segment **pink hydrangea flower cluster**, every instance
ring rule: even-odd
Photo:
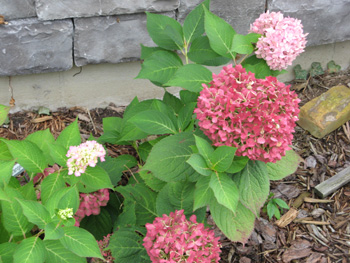
[[[204,228],[204,224],[196,222],[196,215],[192,215],[188,221],[184,214],[184,210],[171,212],[169,216],[164,214],[163,217],[156,218],[152,224],[147,223],[146,226],[147,232],[143,245],[146,249],[149,256],[153,263],[206,263],[219,262],[220,258],[219,256],[221,251],[219,242],[219,238],[214,236],[214,231]]]
[[[80,193],[80,204],[78,209],[74,217],[76,220],[75,226],[80,226],[80,222],[85,216],[96,215],[100,214],[100,207],[102,206],[106,206],[109,200],[109,189],[105,188],[92,193]]]
[[[250,27],[250,32],[258,33],[262,35],[259,39],[256,46],[257,47],[256,54],[258,58],[263,58],[272,70],[280,70],[285,69],[290,65],[291,65],[295,58],[304,51],[306,44],[306,37],[308,34],[303,34],[303,27],[300,20],[288,17],[284,19],[283,14],[274,12],[269,13],[269,12],[260,15]]]
[[[90,262],[96,263],[103,262],[112,263],[114,262],[114,258],[113,258],[110,250],[109,249],[107,250],[105,249],[109,246],[109,242],[111,235],[112,234],[109,234],[103,238],[103,240],[98,241],[98,243],[102,256],[103,254],[104,260],[104,261],[98,258],[92,258],[92,261]]]
[[[106,152],[102,145],[94,141],[87,141],[77,146],[70,146],[66,156],[70,158],[67,160],[67,164],[69,171],[69,175],[73,174],[73,172],[75,176],[79,176],[86,171],[87,166],[95,167],[98,161],[98,157],[100,158],[101,162],[105,161],[104,156],[105,158]]]
[[[213,142],[215,146],[225,145],[230,146],[237,147],[236,156],[246,156],[253,160],[259,160],[265,162],[275,162],[285,155],[286,150],[289,150],[292,141],[295,123],[298,119],[299,110],[298,105],[300,101],[295,93],[289,89],[289,86],[277,81],[276,77],[268,77],[265,79],[256,79],[254,74],[245,70],[241,65],[234,66],[230,65],[223,67],[223,70],[217,75],[213,74],[213,79],[210,83],[210,86],[203,84],[204,89],[200,93],[195,111],[200,127],[203,131]]]

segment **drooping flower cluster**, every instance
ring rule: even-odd
[[[152,224],[147,223],[146,226],[147,232],[143,245],[145,248],[153,263],[206,263],[219,262],[220,258],[219,255],[221,251],[220,249],[219,238],[214,237],[214,231],[204,228],[204,224],[196,222],[196,215],[192,215],[188,221],[184,214],[184,210],[171,212],[169,216],[164,214],[163,217],[156,218]]]
[[[256,54],[258,58],[263,58],[272,70],[279,70],[286,69],[294,60],[299,54],[303,52],[306,45],[306,37],[308,34],[303,34],[303,27],[300,20],[288,17],[284,19],[283,14],[274,12],[261,14],[251,26],[249,31],[263,35],[259,39],[256,46],[257,48]]]
[[[96,215],[100,214],[100,207],[102,206],[106,206],[109,200],[109,189],[105,188],[92,193],[80,193],[80,203],[79,208],[76,213],[74,217],[76,220],[75,226],[80,226],[80,222],[85,216]]]
[[[95,167],[99,156],[101,162],[105,161],[104,156],[105,158],[106,152],[102,145],[94,141],[87,141],[77,146],[70,146],[66,156],[70,158],[67,160],[67,164],[69,171],[69,175],[73,174],[73,172],[75,176],[79,176],[86,171],[87,166]]]
[[[98,241],[98,243],[102,256],[103,254],[104,260],[104,261],[98,258],[92,258],[91,262],[95,263],[102,262],[112,263],[114,262],[114,258],[112,257],[111,252],[108,248],[108,250],[105,249],[109,246],[109,242],[111,235],[112,234],[109,234],[103,238],[103,240]]]
[[[241,65],[234,66],[229,65],[223,67],[223,70],[217,75],[213,74],[213,79],[210,83],[210,86],[203,84],[204,89],[200,93],[195,111],[200,127],[203,131],[213,142],[215,146],[225,145],[230,146],[237,147],[236,155],[241,156],[246,156],[253,160],[259,160],[265,162],[275,162],[285,155],[285,153],[292,141],[295,123],[298,119],[299,110],[298,105],[300,101],[295,93],[290,91],[289,86],[277,81],[276,77],[268,77],[265,79],[256,79],[254,74],[245,70]]]

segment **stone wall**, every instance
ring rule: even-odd
[[[140,43],[147,45],[154,45],[147,33],[145,11],[161,13],[177,19],[181,23],[186,16],[201,0],[132,0],[128,1],[110,0],[0,0],[0,15],[4,16],[8,23],[0,25],[0,76],[7,76],[47,72],[64,71],[70,69],[73,65],[82,66],[89,64],[108,63],[118,63],[140,59]],[[237,32],[245,34],[250,25],[266,8],[272,11],[281,11],[287,15],[301,19],[308,36],[308,45],[317,45],[342,41],[350,40],[350,0],[295,0],[291,1],[279,0],[228,0],[211,0],[211,10],[234,26]]]

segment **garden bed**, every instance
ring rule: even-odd
[[[350,185],[348,184],[337,191],[320,203],[311,200],[299,203],[297,208],[299,212],[296,220],[284,228],[279,228],[274,224],[276,219],[269,220],[266,214],[262,213],[262,218],[256,222],[256,227],[251,237],[245,245],[230,242],[217,230],[217,234],[222,236],[222,249],[221,262],[290,262],[294,260],[301,260],[297,262],[348,262],[350,251]],[[298,196],[303,195],[312,198],[319,198],[312,192],[316,185],[344,169],[350,165],[350,121],[322,139],[317,139],[297,125],[294,137],[293,149],[304,159],[297,171],[283,180],[272,183],[271,190],[275,196],[284,200],[292,207],[299,201]],[[106,109],[99,108],[90,110],[79,107],[61,109],[48,115],[41,115],[29,111],[10,114],[10,124],[0,127],[0,137],[11,139],[23,139],[28,135],[36,131],[49,128],[55,137],[66,127],[78,117],[81,135],[85,140],[91,135],[98,137],[103,133],[102,124],[102,118],[112,116],[122,116],[124,108],[111,104]],[[292,89],[296,90],[301,101],[301,106],[330,88],[339,84],[350,86],[350,69],[336,74],[327,74],[314,77],[305,82],[292,81]],[[107,144],[108,155],[115,157],[124,154],[138,155],[131,146],[122,146]]]

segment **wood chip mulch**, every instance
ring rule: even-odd
[[[293,221],[284,227],[277,227],[275,218],[270,221],[263,212],[260,219],[256,220],[255,230],[246,244],[232,243],[221,234],[222,252],[221,263],[281,262],[324,263],[343,263],[350,262],[350,184],[346,185],[328,197],[320,200],[314,193],[313,188],[321,182],[333,176],[350,165],[350,120],[344,125],[321,139],[317,139],[297,125],[294,136],[293,149],[304,159],[297,171],[283,180],[271,183],[271,190],[277,198],[281,198],[287,202],[291,208],[289,212],[285,209],[284,213],[296,217]],[[64,108],[47,116],[28,111],[10,114],[10,124],[0,126],[0,137],[12,139],[23,139],[28,135],[38,130],[49,129],[57,137],[61,131],[78,117],[82,137],[87,139],[91,134],[98,138],[102,133],[102,118],[112,116],[122,116],[124,108],[111,105],[104,109],[99,108],[91,110],[85,108],[77,107],[68,109]],[[326,74],[310,78],[307,82],[293,81],[291,84],[298,94],[302,105],[336,85],[344,85],[350,87],[350,69],[334,74]],[[117,156],[123,154],[136,154],[132,147],[124,146],[108,145],[108,155]]]

